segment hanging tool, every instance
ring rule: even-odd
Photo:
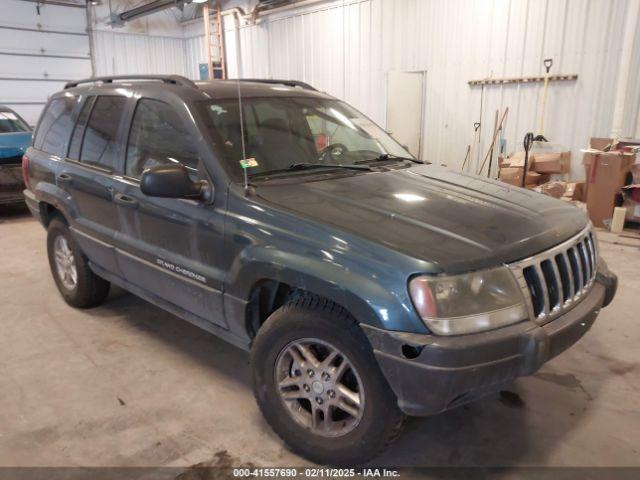
[[[473,155],[473,147],[476,143],[476,135],[478,135],[478,131],[480,126],[480,122],[476,122],[473,124],[474,130],[473,138],[470,145],[468,145],[467,152],[464,159],[461,170],[464,172],[468,161],[468,165],[471,166]]]
[[[494,132],[493,136],[494,140],[492,143],[490,148],[489,163],[487,174],[487,178],[490,178],[491,174],[491,170],[493,161],[493,156],[495,143],[496,133],[498,130],[498,122],[499,110],[496,110],[495,114],[494,127]]]
[[[541,112],[540,121],[539,135],[544,137],[544,125],[545,111],[547,99],[548,86],[549,78],[549,73],[551,68],[553,64],[553,58],[546,58],[543,62],[546,72],[544,79],[544,83],[543,92]]]
[[[502,115],[498,124],[498,129],[494,132],[491,144],[490,143],[490,148],[485,157],[481,166],[477,171],[476,174],[481,174],[482,170],[483,170],[487,160],[494,147],[497,137],[498,132],[502,125],[510,109],[507,107]]]
[[[471,152],[471,145],[468,145],[467,148],[462,166],[461,171],[465,172],[464,171],[464,169],[468,160],[469,156]]]
[[[521,187],[523,188],[525,187],[526,177],[528,166],[529,152],[532,146],[534,139],[534,134],[531,132],[529,132],[525,135],[523,145],[525,153],[524,164],[522,178],[521,183]]]
[[[482,85],[481,89],[480,110],[479,119],[477,123],[478,126],[477,131],[478,135],[477,140],[477,149],[476,156],[477,154],[476,163],[476,169],[480,162],[481,148],[482,126],[483,107],[484,101],[484,85]],[[472,167],[472,171],[474,170]]]

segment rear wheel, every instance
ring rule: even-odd
[[[58,289],[66,302],[70,305],[80,308],[86,308],[98,305],[104,301],[109,293],[110,283],[96,275],[89,267],[87,259],[73,238],[65,222],[59,218],[53,218],[48,226],[47,245],[48,256],[51,271]]]
[[[254,390],[258,404],[271,427],[294,451],[313,461],[324,464],[347,465],[364,463],[382,451],[400,432],[404,417],[397,406],[396,398],[380,371],[367,338],[346,310],[329,301],[316,296],[306,295],[294,299],[272,314],[258,333],[252,349]]]

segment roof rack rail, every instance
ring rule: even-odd
[[[81,84],[90,83],[113,83],[114,81],[129,80],[154,80],[161,81],[165,83],[197,88],[197,85],[191,80],[185,77],[178,75],[122,75],[120,76],[112,76],[94,77],[81,80],[73,81],[66,83],[64,89],[74,88]]]
[[[268,79],[239,79],[240,81],[245,82],[252,82],[274,84],[278,84],[287,86],[292,87],[299,87],[308,90],[318,91],[316,89],[307,83],[301,81],[295,80]]]

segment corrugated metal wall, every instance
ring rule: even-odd
[[[612,128],[626,16],[637,11],[638,0],[344,0],[279,13],[263,18],[259,24],[241,27],[241,76],[301,79],[351,103],[381,124],[385,123],[387,72],[427,70],[427,87],[423,158],[458,167],[473,136],[473,123],[479,120],[481,89],[467,85],[468,80],[490,77],[541,75],[544,71],[543,58],[554,58],[552,73],[578,73],[578,82],[555,83],[550,86],[546,113],[545,134],[549,138],[565,145],[574,152],[573,167],[576,178],[581,174],[579,149],[585,147],[590,136],[608,136]],[[481,150],[486,151],[492,131],[496,109],[510,108],[505,130],[508,150],[519,149],[525,132],[537,130],[543,84],[485,87],[482,120],[484,131]],[[230,76],[235,75],[234,31],[226,31]],[[637,97],[625,100],[638,103]]]
[[[35,124],[42,108],[49,95],[61,89],[66,81],[91,76],[91,64],[89,38],[86,32],[86,10],[82,8],[43,4],[13,0],[3,0],[0,21],[0,104],[4,104],[15,110],[31,124]]]
[[[114,31],[104,31],[98,30],[93,32],[96,75],[143,74],[170,74],[187,75],[185,56],[185,42],[183,38],[179,37],[158,36]]]

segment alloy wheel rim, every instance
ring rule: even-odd
[[[54,241],[54,257],[56,266],[56,270],[59,278],[64,287],[69,290],[73,290],[77,284],[77,270],[74,256],[66,239],[62,235],[58,235]]]
[[[346,355],[330,343],[314,338],[305,338],[291,342],[282,349],[276,361],[275,380],[279,396],[289,414],[298,424],[320,436],[335,437],[344,435],[356,428],[362,418],[365,402],[363,385],[359,375]]]

